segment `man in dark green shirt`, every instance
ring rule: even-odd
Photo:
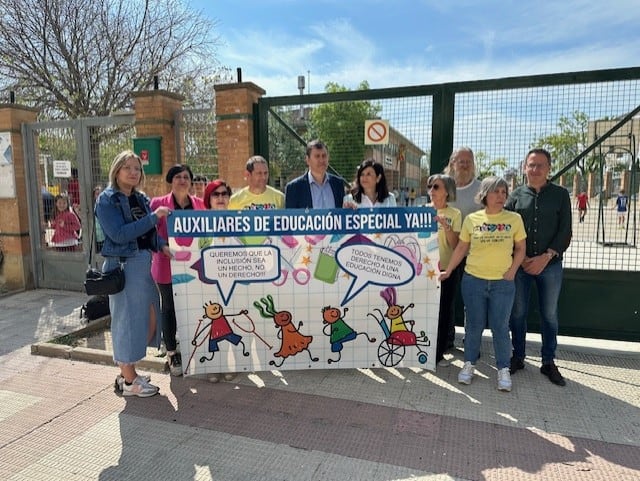
[[[516,292],[510,322],[513,350],[510,369],[512,374],[524,368],[527,322],[531,283],[536,282],[541,323],[542,345],[541,354],[542,360],[541,373],[547,376],[552,383],[562,386],[566,384],[554,362],[557,344],[558,322],[558,302],[562,281],[562,255],[569,245],[572,236],[571,203],[567,190],[548,181],[551,164],[551,157],[548,151],[541,149],[533,149],[527,154],[524,166],[527,184],[516,188],[508,198],[505,208],[517,212],[522,216],[527,234],[526,245],[526,257],[515,278]]]

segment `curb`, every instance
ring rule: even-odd
[[[110,316],[105,316],[76,331],[56,337],[52,341],[35,343],[31,345],[31,354],[35,355],[79,361],[105,365],[114,365],[113,352],[100,349],[89,348],[81,346],[75,347],[66,344],[51,342],[65,337],[84,337],[98,331],[110,328]],[[162,373],[167,371],[165,359],[148,355],[136,364],[140,369]]]

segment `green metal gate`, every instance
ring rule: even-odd
[[[24,124],[22,128],[24,148],[27,161],[26,177],[28,190],[30,237],[35,287],[81,291],[89,258],[89,247],[94,221],[93,211],[94,192],[97,187],[104,188],[108,183],[108,173],[112,161],[120,151],[132,148],[131,138],[135,137],[133,126],[134,115],[121,115],[112,117],[43,122]],[[81,222],[79,245],[73,248],[56,248],[51,241],[53,231],[51,210],[56,208],[51,203],[57,194],[67,194],[75,205],[75,211]]]
[[[638,227],[638,145],[640,125],[640,68],[628,68],[373,90],[366,89],[319,94],[261,98],[256,108],[256,151],[267,158],[276,187],[284,188],[285,183],[305,170],[304,147],[307,141],[319,137],[329,145],[331,163],[337,173],[349,181],[353,178],[355,165],[366,156],[374,156],[391,171],[392,188],[408,185],[417,187],[424,200],[426,194],[424,181],[428,173],[442,172],[454,147],[468,145],[475,151],[477,170],[481,176],[490,174],[501,175],[517,185],[523,181],[521,166],[525,153],[532,147],[547,147],[554,156],[553,179],[570,190],[573,201],[581,189],[589,192],[590,210],[584,222],[579,224],[575,215],[573,241],[565,256],[565,278],[560,303],[560,334],[640,341],[640,299],[634,294],[640,278],[640,258],[637,247]],[[396,137],[385,146],[364,146],[364,114],[387,121]],[[613,206],[619,188],[624,188],[630,197],[630,209],[622,227],[618,226]],[[532,309],[531,328],[537,330],[538,310]]]

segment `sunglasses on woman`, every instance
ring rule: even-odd
[[[429,190],[433,189],[434,190],[439,190],[440,186],[439,184],[430,184],[432,185],[428,185],[427,188]]]
[[[214,197],[224,197],[229,196],[229,194],[226,190],[224,191],[215,191],[211,193],[211,196]]]

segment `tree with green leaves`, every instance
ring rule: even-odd
[[[505,170],[508,166],[508,162],[505,158],[501,157],[494,159],[490,159],[486,153],[482,151],[475,152],[476,175],[480,180],[486,177],[493,176],[502,175]]]
[[[588,132],[589,118],[587,114],[579,111],[574,111],[570,117],[565,116],[561,116],[557,124],[558,132],[537,138],[530,148],[536,148],[541,147],[547,149],[550,153],[555,162],[554,170],[559,170],[578,156],[588,145]],[[597,167],[597,160],[594,156],[590,156],[581,160],[575,165],[583,176],[586,171],[594,171]]]
[[[322,141],[326,143],[329,148],[331,166],[341,175],[348,180],[354,177],[357,167],[364,158],[365,153],[364,136],[364,125],[366,120],[377,118],[382,110],[381,106],[366,100],[348,100],[346,101],[338,101],[321,104],[311,110],[310,122],[313,130]],[[331,81],[325,88],[325,92],[330,93],[349,92],[347,88]],[[362,81],[356,90],[369,90],[368,81]]]

